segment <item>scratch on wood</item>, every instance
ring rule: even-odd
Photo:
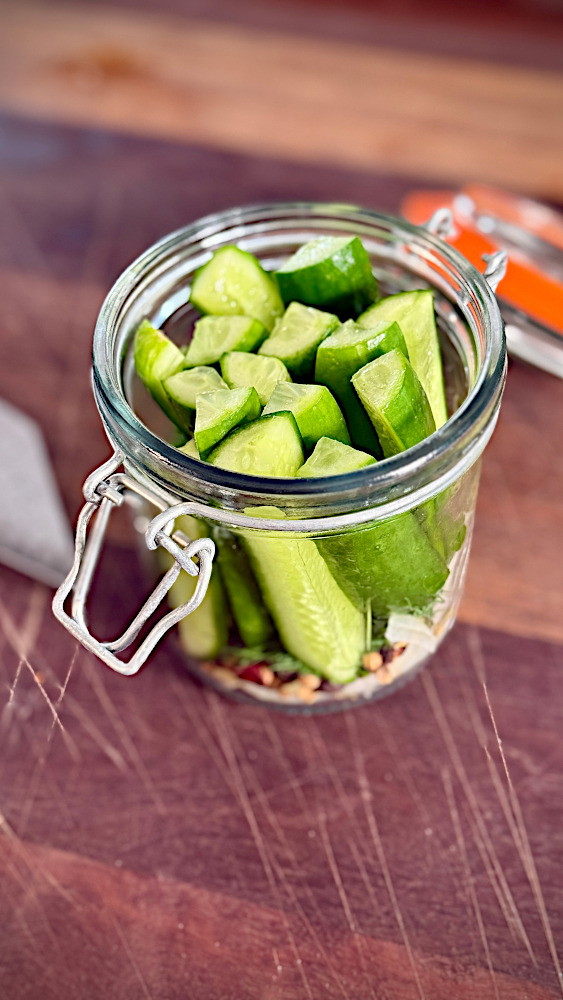
[[[124,748],[134,768],[141,779],[145,788],[160,814],[164,815],[166,811],[164,803],[153,782],[149,772],[127,728],[127,719],[120,716],[108,695],[103,680],[99,665],[91,656],[85,656],[84,661],[84,671],[97,698],[107,717],[114,732]]]
[[[264,731],[268,731],[278,761],[288,776],[288,781],[277,786],[278,791],[292,789],[298,801],[301,815],[306,818],[308,828],[314,833],[318,832],[319,826],[312,814],[300,781],[292,771],[284,745],[269,715],[264,721]],[[298,911],[319,952],[339,987],[343,1000],[349,997],[344,984],[330,956],[316,930],[308,917],[285,875],[283,867],[276,865],[276,872],[291,899],[292,904]],[[283,846],[295,861],[295,854],[277,819],[276,815],[269,805],[269,799],[252,772],[249,780],[254,789],[255,794]],[[305,884],[303,888],[309,902],[322,923],[322,914],[315,896],[309,885]]]
[[[508,787],[508,796],[500,780],[493,779],[498,797],[535,899],[562,995],[563,995],[563,974],[554,937],[521,807],[510,773],[503,745],[494,714],[488,690],[484,657],[477,629],[472,628],[467,632],[468,644],[473,665],[482,687]],[[495,774],[499,777],[485,743],[483,747],[487,755],[491,777]]]
[[[57,711],[42,682],[41,678],[32,665],[22,648],[17,628],[3,601],[0,598],[0,618],[9,642],[17,656],[21,658],[23,664],[28,670],[37,687],[49,708],[54,723],[59,729],[63,737],[69,753],[75,760],[79,758],[79,752],[75,742],[67,732],[60,719]]]
[[[467,800],[474,823],[473,830],[475,843],[481,856],[501,910],[510,930],[516,933],[523,943],[532,961],[536,961],[534,953],[515,901],[491,839],[453,736],[434,683],[428,672],[423,672],[421,679],[427,698],[448,752],[454,771]]]
[[[276,876],[269,854],[267,842],[254,811],[236,754],[234,739],[227,721],[227,716],[218,697],[210,693],[207,700],[215,722],[217,736],[233,779],[238,801],[248,824],[272,894],[283,920],[288,940],[302,978],[304,987],[309,1000],[313,1000],[313,996],[304,966],[290,922],[284,908]]]
[[[146,1000],[154,1000],[154,996],[149,989],[147,982],[137,961],[126,938],[122,928],[112,912],[109,911],[110,917],[116,932],[122,944],[125,953],[138,980]]]
[[[395,918],[401,934],[420,1000],[427,1000],[418,972],[413,951],[401,909],[398,900],[372,805],[371,794],[362,756],[359,746],[356,721],[352,713],[347,713],[346,721],[355,765],[368,828],[375,848]]]
[[[19,642],[21,653],[19,658],[15,676],[9,692],[8,706],[12,704],[17,684],[23,665],[23,656],[31,656],[40,629],[47,600],[47,592],[45,587],[33,584],[31,590],[24,620],[19,628]]]
[[[466,889],[470,899],[484,951],[488,968],[491,976],[491,982],[495,997],[499,1000],[499,995],[492,960],[490,948],[478,899],[471,870],[461,823],[455,800],[450,772],[445,767],[442,771],[442,779],[458,846],[464,870]]]

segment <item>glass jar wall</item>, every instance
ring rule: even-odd
[[[162,240],[126,270],[111,291],[101,311],[94,338],[94,386],[96,398],[110,442],[123,456],[128,473],[171,505],[186,503],[179,528],[190,538],[208,535],[215,541],[216,555],[209,589],[200,607],[179,624],[180,639],[193,671],[227,692],[295,709],[357,703],[394,690],[426,662],[453,623],[460,598],[470,542],[478,478],[479,459],[496,422],[504,382],[505,360],[502,324],[493,293],[479,273],[441,240],[400,220],[348,206],[306,204],[239,209],[209,217]],[[190,277],[218,247],[233,243],[259,257],[267,269],[275,268],[300,245],[319,235],[359,234],[370,255],[383,294],[421,287],[433,287],[446,372],[450,418],[439,430],[407,452],[343,476],[301,480],[258,478],[225,471],[186,456],[165,441],[167,432],[136,382],[130,352],[131,338],[143,317],[185,343],[194,317],[189,304]],[[172,588],[171,602],[183,603],[195,583],[183,573]]]

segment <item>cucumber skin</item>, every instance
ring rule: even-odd
[[[400,351],[395,350],[371,361],[353,376],[352,383],[376,431],[385,457],[390,457],[412,447],[434,432],[436,428],[430,405],[421,383],[413,367]],[[393,356],[402,366],[399,392],[388,399],[382,410],[368,397],[364,403],[363,397],[365,384],[369,385],[370,371],[391,362]]]
[[[391,323],[388,328],[369,339],[369,330],[366,330],[366,344],[349,348],[348,356],[335,364],[331,364],[331,353],[330,337],[320,345],[317,354],[315,369],[315,381],[329,388],[343,409],[352,444],[356,448],[370,452],[377,458],[383,458],[383,452],[374,428],[351,383],[352,376],[369,362],[393,349],[398,349],[408,357],[408,353],[402,332],[396,323]],[[342,354],[342,348],[337,349]]]
[[[350,445],[350,438],[343,414],[335,398],[325,386],[305,385],[297,387],[298,392],[307,389],[312,389],[317,396],[316,401],[308,408],[304,416],[299,409],[299,395],[285,405],[285,401],[279,402],[279,394],[275,389],[263,412],[263,416],[271,413],[288,411],[293,413],[303,442],[305,452],[311,452],[321,437],[330,437],[346,445]],[[326,414],[324,425],[319,416],[319,409]],[[328,412],[329,426],[326,426],[326,416]]]
[[[357,676],[365,641],[365,617],[353,604],[338,585],[322,557],[314,541],[310,539],[276,538],[246,533],[244,543],[266,604],[274,621],[280,639],[287,652],[332,683],[347,683]]]
[[[288,271],[278,270],[276,274],[282,299],[286,304],[295,301],[335,313],[341,318],[355,317],[369,305],[377,302],[379,295],[377,280],[373,274],[369,257],[358,237],[353,237],[348,243],[322,262]],[[351,258],[354,258],[354,285],[350,287],[349,267]],[[339,289],[335,296],[334,289]]]
[[[418,375],[427,362],[429,354],[433,356],[434,364],[431,379],[420,379],[427,394],[437,429],[448,420],[443,367],[438,335],[435,324],[434,301],[433,291],[426,289],[412,291],[400,292],[382,299],[359,316],[357,321],[360,326],[368,326],[379,316],[390,313],[389,320],[393,319],[400,324],[403,319],[402,327],[409,352],[409,359]],[[411,325],[403,320],[405,315],[404,307],[406,302],[408,315],[411,311],[409,307],[415,296],[427,311],[427,318],[432,328],[432,341],[421,346],[419,339],[415,336],[411,336]],[[412,328],[421,325],[419,320]]]
[[[448,565],[456,552],[460,550],[467,536],[467,514],[475,508],[480,471],[479,460],[474,466],[448,488],[416,509],[414,513],[435,547],[442,555]]]
[[[153,327],[146,318],[139,325],[135,334],[133,349],[134,364],[137,375],[164,412],[180,429],[185,430],[182,414],[178,413],[177,408],[170,399],[163,383],[166,378],[181,371],[185,366],[184,355],[176,345],[161,331]],[[155,368],[160,370],[158,374],[154,374]]]
[[[273,623],[263,601],[246,553],[239,541],[233,534],[225,529],[218,528],[212,533],[217,546],[217,561],[235,624],[244,646],[254,649],[261,649],[273,635]]]
[[[446,563],[434,546],[413,513],[410,511],[369,527],[345,534],[326,536],[316,541],[320,552],[344,592],[360,608],[371,602],[372,613],[378,617],[387,617],[391,611],[424,611],[431,603],[446,582],[449,573]]]

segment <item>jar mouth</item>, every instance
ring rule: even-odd
[[[352,205],[296,202],[242,207],[211,214],[160,239],[127,267],[114,284],[102,305],[95,329],[93,347],[93,380],[95,396],[109,439],[138,474],[147,476],[173,495],[237,509],[269,504],[312,517],[392,503],[398,510],[445,488],[478,458],[493,430],[503,389],[506,361],[503,324],[495,296],[483,276],[459,253],[436,236],[401,219]],[[190,458],[156,435],[141,421],[128,401],[124,381],[125,360],[137,324],[146,314],[159,324],[188,300],[189,275],[220,246],[234,242],[264,258],[287,253],[287,247],[319,235],[347,232],[361,236],[378,271],[378,262],[395,275],[409,276],[410,287],[432,287],[457,310],[468,330],[470,346],[465,345],[471,385],[465,400],[441,428],[408,451],[345,475],[300,479],[265,478],[230,472]]]

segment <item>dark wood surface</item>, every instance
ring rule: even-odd
[[[469,581],[458,624],[426,672],[391,699],[346,714],[297,718],[230,703],[189,679],[171,638],[137,679],[118,678],[79,648],[51,618],[49,590],[0,568],[0,624],[2,776],[0,786],[0,996],[15,1000],[421,1000],[552,1000],[563,993],[560,964],[563,941],[562,491],[561,382],[513,362],[498,429],[486,454]],[[0,123],[0,394],[37,418],[44,429],[69,516],[75,518],[83,476],[108,453],[90,392],[88,369],[92,326],[104,293],[124,265],[157,236],[207,212],[236,203],[291,198],[350,200],[391,211],[419,178],[412,167],[376,171],[286,159],[39,120],[11,112]],[[95,617],[113,632],[116,612],[133,606],[147,586],[135,552],[113,535]],[[447,168],[435,183],[452,183]]]

